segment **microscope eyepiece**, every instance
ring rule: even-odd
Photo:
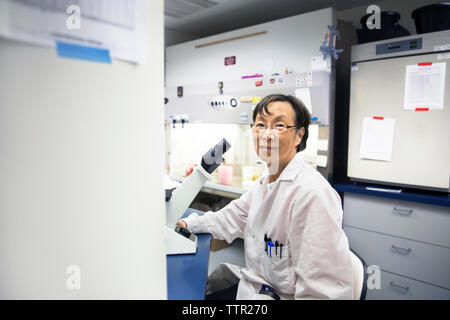
[[[210,175],[224,160],[225,159],[221,156],[229,150],[231,146],[229,142],[224,138],[217,145],[212,148],[202,157],[202,161],[201,165]]]

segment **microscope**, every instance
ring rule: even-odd
[[[222,156],[231,146],[226,139],[222,139],[217,145],[212,148],[202,157],[201,166],[197,166],[191,174],[177,188],[166,190],[166,245],[167,255],[196,253],[197,249],[197,237],[187,229],[175,224],[179,221],[193,200],[206,182],[212,178],[212,173],[224,160]]]

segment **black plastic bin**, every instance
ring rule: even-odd
[[[444,2],[446,3],[433,4],[418,8],[413,11],[411,15],[415,22],[416,30],[418,34],[440,31],[446,30],[450,30],[450,2]]]
[[[366,23],[371,14],[367,14],[360,19],[362,25],[362,29],[357,30],[358,43],[360,44],[374,41],[377,41],[410,35],[410,32],[399,24],[399,21],[401,16],[398,12],[392,11],[384,11],[380,13],[380,29],[368,29]]]

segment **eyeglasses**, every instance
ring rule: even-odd
[[[272,128],[262,123],[254,123],[256,124],[252,124],[251,127],[253,131],[259,134],[263,134],[266,130],[270,130],[271,132],[278,133],[282,133],[292,128],[296,128],[298,126],[288,126],[282,123],[278,123]]]

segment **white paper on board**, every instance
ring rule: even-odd
[[[444,103],[445,82],[446,70],[446,64],[445,62],[422,65],[407,65],[406,68],[405,82],[404,103],[404,110],[413,110],[416,108],[443,109]]]
[[[391,161],[392,159],[393,139],[394,135],[395,119],[382,119],[382,120],[365,117],[363,121],[360,150],[360,158],[365,159],[387,161]]]

